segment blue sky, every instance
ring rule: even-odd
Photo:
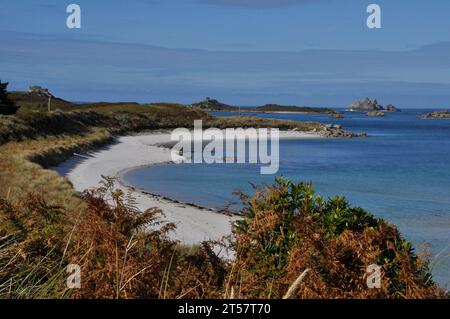
[[[340,107],[365,96],[377,97],[381,103],[393,103],[403,107],[450,107],[450,2],[446,0],[421,1],[341,0],[130,0],[126,1],[102,0],[16,0],[12,1],[0,0],[0,79],[11,83],[10,89],[23,90],[34,84],[48,86],[57,96],[76,101],[168,101],[188,103],[210,96],[231,104],[254,105],[273,103]],[[382,7],[382,30],[369,30],[366,26],[366,7],[373,1]],[[82,28],[78,30],[67,30],[65,9],[69,3],[78,3],[82,9]]]

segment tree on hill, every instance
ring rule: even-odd
[[[17,111],[19,107],[16,106],[15,103],[8,98],[7,89],[8,83],[7,82],[3,83],[0,80],[0,114],[7,115],[15,114]]]

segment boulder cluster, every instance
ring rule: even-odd
[[[341,125],[334,124],[326,124],[328,125],[324,125],[323,130],[320,132],[322,136],[329,138],[350,138],[365,137],[369,136],[365,133],[355,133],[344,130]]]

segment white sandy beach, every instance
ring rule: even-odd
[[[80,157],[83,159],[73,167],[67,168],[72,164],[68,161],[55,168],[59,171],[66,171],[65,175],[71,182],[76,191],[81,191],[98,186],[101,176],[119,177],[121,172],[137,167],[161,163],[172,162],[170,149],[157,146],[160,144],[170,142],[170,133],[150,133],[139,135],[118,137],[112,145]],[[134,191],[133,195],[136,199],[137,207],[142,210],[154,207],[160,208],[166,216],[165,220],[177,224],[177,229],[172,237],[186,244],[194,244],[210,239],[214,240],[230,234],[232,220],[238,217],[232,217],[216,212],[174,202],[157,197],[145,194],[139,191]],[[280,132],[280,138],[294,138],[298,139],[319,138],[318,134],[298,132]],[[122,189],[126,190],[125,185],[117,185]]]

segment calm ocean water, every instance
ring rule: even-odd
[[[409,110],[398,113],[387,114],[385,118],[370,118],[361,113],[346,112],[345,119],[337,120],[321,115],[279,114],[261,114],[257,116],[294,120],[310,120],[343,125],[347,129],[357,132],[366,132],[371,136],[366,139],[285,140],[280,142],[280,170],[277,176],[282,175],[294,181],[313,181],[317,193],[328,196],[339,194],[345,195],[352,204],[363,207],[374,214],[398,225],[403,235],[418,248],[424,241],[430,245],[433,256],[433,275],[442,286],[448,285],[450,277],[449,255],[450,251],[450,120],[421,120],[416,117],[426,110]],[[252,193],[251,183],[273,182],[276,176],[260,176],[258,165],[233,164],[206,165],[200,164],[183,164],[179,165],[160,165],[137,169],[129,172],[124,178],[131,184],[142,189],[186,202],[190,202],[209,207],[220,208],[237,199],[232,193],[237,190]],[[220,112],[212,115],[228,117],[229,113]]]

